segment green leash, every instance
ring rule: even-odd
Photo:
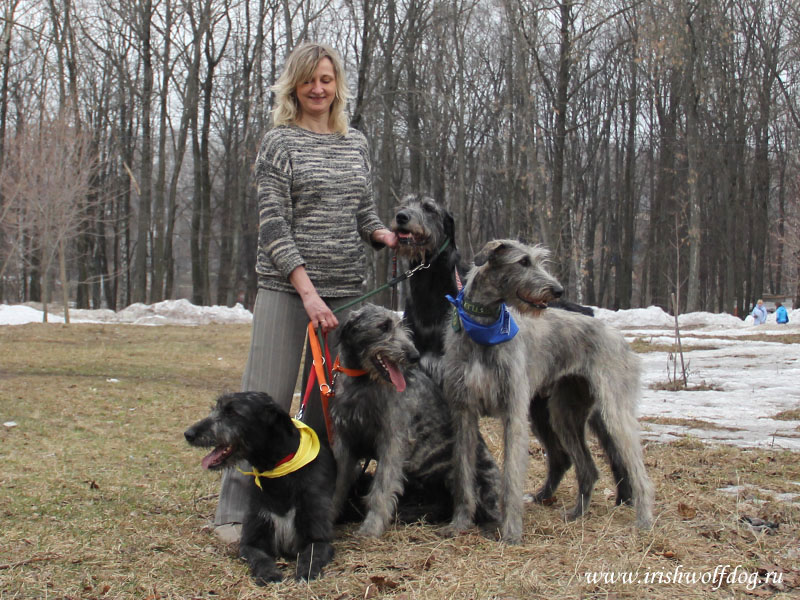
[[[408,279],[421,270],[429,268],[432,262],[436,260],[449,245],[451,240],[447,238],[428,263],[422,263],[414,268],[406,271],[402,274],[396,277],[379,287],[331,311],[335,314],[353,306],[384,290],[395,286],[404,280]]]

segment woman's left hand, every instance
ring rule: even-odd
[[[374,231],[371,235],[372,241],[378,243],[382,243],[390,248],[396,248],[398,244],[398,239],[396,234],[387,229],[379,229]]]

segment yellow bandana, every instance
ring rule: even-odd
[[[319,439],[315,431],[302,422],[293,418],[292,422],[299,431],[300,435],[300,443],[293,457],[289,460],[279,465],[274,469],[260,472],[254,466],[252,471],[246,472],[237,467],[242,474],[254,476],[256,485],[263,490],[259,477],[276,478],[284,476],[298,470],[315,459],[319,453],[320,447]]]

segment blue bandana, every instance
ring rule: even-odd
[[[465,309],[465,303],[473,314],[481,312],[475,310],[477,306],[464,301],[464,292],[462,289],[454,300],[450,295],[445,296],[449,302],[454,305],[452,326],[456,332],[462,326],[469,337],[478,344],[488,346],[500,344],[513,339],[520,329],[513,319],[505,303],[500,304],[500,313],[496,322],[488,325],[483,325],[472,320]]]

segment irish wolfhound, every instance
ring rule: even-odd
[[[410,331],[414,343],[420,354],[432,353],[441,357],[444,350],[444,325],[449,321],[450,307],[444,296],[457,293],[457,278],[465,274],[456,246],[454,220],[450,212],[429,197],[418,195],[410,195],[405,197],[396,212],[391,227],[398,237],[399,243],[397,250],[398,255],[407,260],[410,271],[422,266],[408,281],[408,294],[405,299],[403,319]]]
[[[547,310],[547,301],[563,294],[563,288],[543,267],[548,251],[506,239],[488,243],[475,258],[475,267],[470,271],[463,291],[455,301],[454,322],[446,338],[444,366],[445,389],[454,412],[457,495],[455,513],[448,530],[452,534],[471,527],[476,503],[472,486],[463,484],[474,479],[474,449],[477,444],[479,415],[501,416],[504,427],[504,463],[502,493],[502,537],[511,544],[520,542],[522,534],[523,487],[526,476],[529,436],[527,422],[531,400],[536,394],[549,395],[549,419],[556,440],[575,464],[580,488],[576,505],[569,513],[573,517],[582,513],[588,504],[597,473],[585,443],[584,421],[597,411],[602,415],[608,436],[629,479],[639,528],[651,526],[653,490],[643,463],[636,412],[640,391],[639,362],[621,335],[597,320],[567,311]],[[561,394],[552,395],[554,384],[566,377],[586,389],[571,403]]]
[[[376,458],[377,465],[366,500],[367,513],[358,533],[367,536],[380,536],[392,520],[398,500],[402,509],[404,491],[422,491],[435,513],[452,515],[453,430],[451,414],[440,388],[417,363],[419,355],[399,317],[391,311],[371,304],[367,304],[350,314],[341,327],[339,338],[339,356],[342,368],[349,372],[337,374],[331,414],[335,434],[333,447],[338,467],[334,504],[338,511],[342,508],[359,471],[358,461]],[[480,521],[499,521],[497,493],[500,480],[499,470],[483,439],[477,435],[473,449],[470,495],[475,500],[476,518]]]
[[[201,462],[205,469],[233,468],[239,461],[247,461],[253,470],[244,474],[254,475],[249,508],[242,526],[239,554],[249,565],[255,581],[260,585],[281,580],[282,575],[275,562],[276,557],[297,558],[296,578],[309,580],[318,577],[322,569],[334,557],[332,497],[335,487],[336,465],[329,447],[321,443],[312,429],[289,417],[267,394],[259,392],[243,392],[221,396],[209,416],[190,427],[183,435],[192,446],[215,447]]]
[[[432,199],[423,195],[407,195],[397,209],[391,226],[399,238],[398,255],[408,261],[409,271],[427,264],[409,279],[403,317],[417,349],[424,358],[424,366],[441,380],[441,363],[435,358],[443,354],[445,333],[453,310],[445,295],[456,296],[459,290],[459,279],[467,275],[455,245],[455,224],[451,213]],[[586,407],[592,403],[585,381],[577,377],[564,377],[553,384],[549,390],[538,390],[531,400],[530,409],[531,426],[543,446],[547,457],[548,471],[545,483],[532,498],[540,503],[553,496],[559,483],[573,461],[551,426],[551,406],[555,407],[556,418],[565,419],[574,418],[569,424],[559,427],[563,431],[578,431],[586,421]],[[599,411],[593,411],[589,417],[589,424],[607,455],[617,487],[616,504],[631,502],[630,483],[624,465]],[[559,298],[549,301],[548,306],[593,316],[593,309]],[[575,472],[590,473],[596,469],[589,453],[583,453]],[[574,406],[574,412],[557,409],[565,406]],[[584,478],[584,483],[597,478],[596,472],[592,478]],[[578,447],[572,441],[567,447]],[[585,445],[582,435],[580,444]]]

